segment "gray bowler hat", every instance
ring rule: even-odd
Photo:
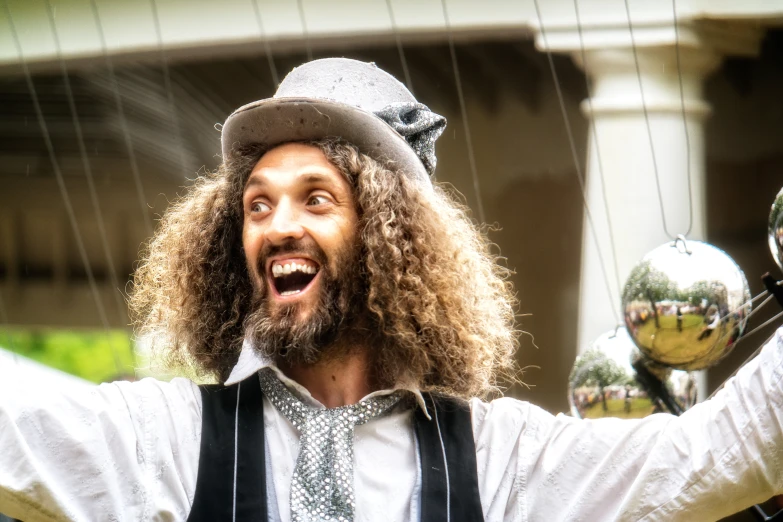
[[[273,97],[248,104],[234,111],[223,125],[221,141],[224,160],[228,159],[233,151],[246,145],[259,144],[271,147],[287,142],[316,140],[328,137],[337,137],[356,145],[362,152],[391,168],[404,172],[429,186],[429,176],[433,174],[436,162],[434,143],[445,128],[446,120],[418,102],[405,86],[393,77],[373,64],[342,58],[328,58],[309,62],[296,68],[286,76]]]

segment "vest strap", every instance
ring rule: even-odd
[[[263,399],[258,378],[254,377],[231,386],[213,385],[200,386],[202,398],[202,431],[197,481],[194,499],[188,522],[212,522],[216,521],[255,522],[267,520],[265,469],[265,449],[263,415]],[[236,516],[234,519],[234,504],[236,486]],[[236,480],[234,475],[236,461]]]
[[[414,422],[420,451],[422,478],[421,511],[421,520],[429,522],[475,522],[484,520],[479,492],[477,470],[475,443],[473,437],[470,407],[466,401],[450,397],[425,394],[425,403],[432,418],[428,419],[420,408],[415,409]]]

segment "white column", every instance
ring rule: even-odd
[[[632,269],[647,252],[671,239],[671,235],[685,234],[692,239],[704,239],[706,234],[704,121],[710,110],[702,95],[703,79],[720,63],[720,56],[708,50],[687,48],[680,51],[680,70],[682,78],[682,97],[674,46],[638,48],[636,54],[642,79],[641,89],[633,49],[590,50],[585,53],[586,63],[580,64],[592,80],[591,98],[583,102],[582,109],[591,122],[587,163],[586,197],[590,213],[585,212],[580,289],[580,305],[577,350],[581,352],[599,335],[615,326],[618,318],[622,319],[620,307],[622,288]],[[609,279],[611,298],[608,294],[604,270]],[[577,54],[578,64],[582,57],[581,52]]]

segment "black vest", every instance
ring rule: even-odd
[[[196,492],[188,522],[214,522],[232,521],[236,501],[236,522],[259,522],[267,520],[263,402],[260,384],[255,376],[232,386],[212,385],[200,386],[202,398],[202,430]],[[414,422],[420,453],[422,479],[421,488],[421,522],[483,522],[478,485],[475,451],[469,406],[466,402],[452,398],[426,394],[425,402],[433,420],[428,420],[420,408],[415,409]]]

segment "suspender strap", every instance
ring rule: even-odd
[[[416,409],[414,422],[420,450],[422,478],[421,505],[421,520],[428,522],[472,522],[483,521],[483,513],[479,495],[475,443],[473,437],[470,408],[467,402],[453,398],[427,394],[424,399],[432,419],[427,419],[420,407]]]
[[[212,522],[216,521],[253,522],[267,519],[265,472],[265,451],[262,392],[257,378],[251,378],[231,386],[207,385],[200,387],[202,398],[202,431],[198,472],[194,502],[187,522]]]

